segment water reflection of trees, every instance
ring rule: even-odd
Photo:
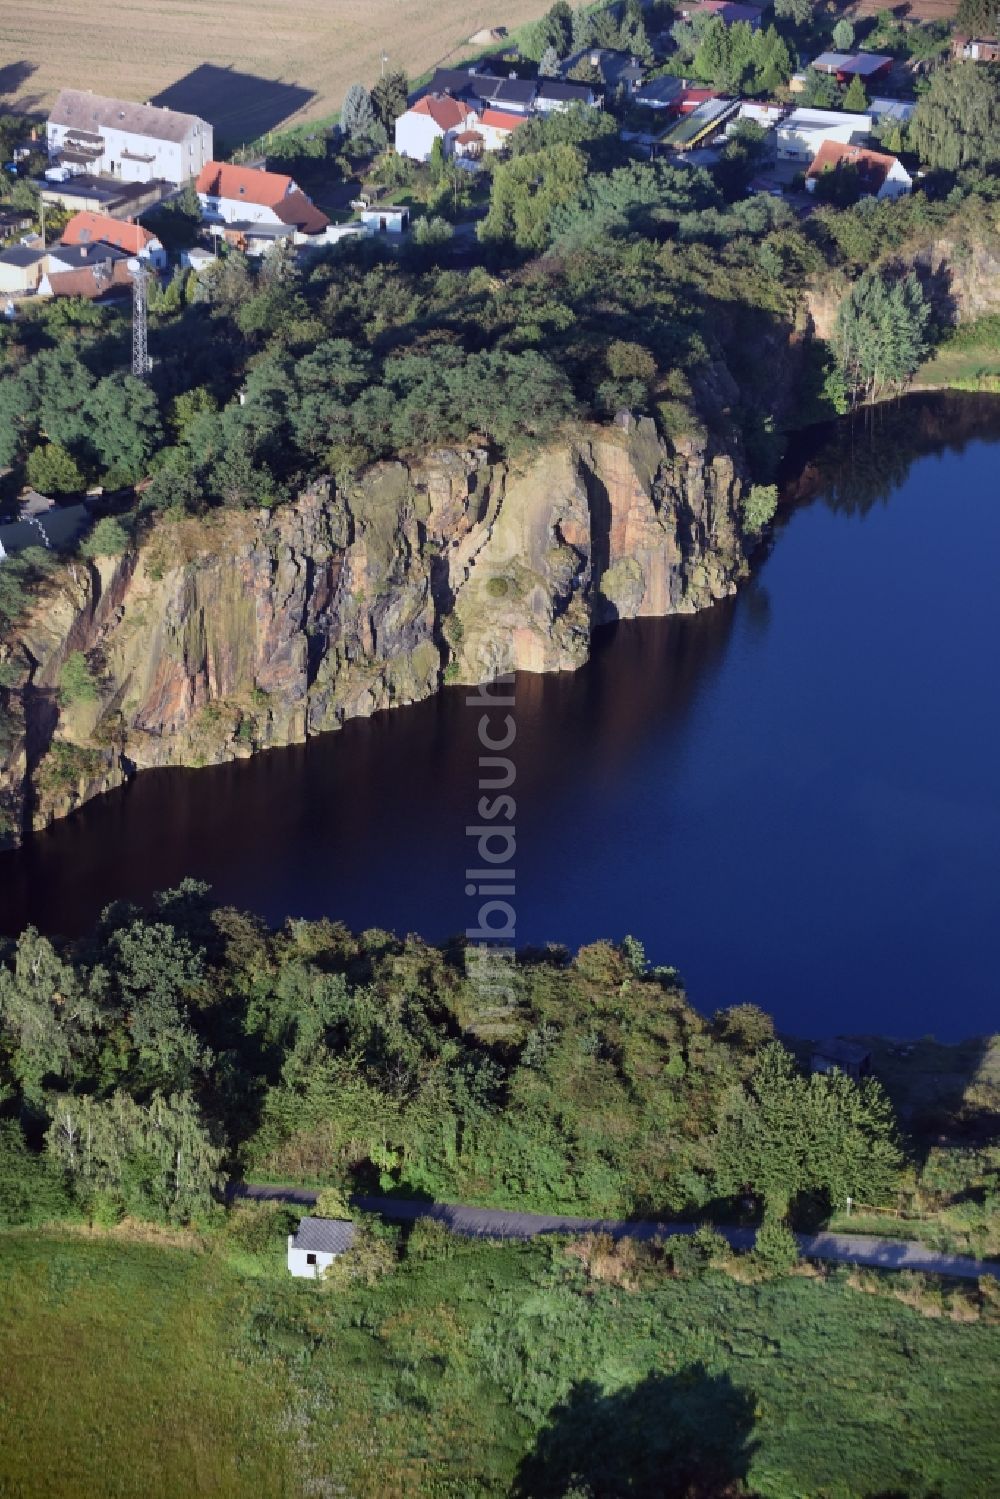
[[[782,493],[787,500],[796,501],[820,498],[833,510],[864,515],[877,504],[886,502],[906,479],[915,460],[931,452],[961,452],[972,440],[1000,438],[1000,399],[993,395],[925,393],[859,412],[826,427],[798,434],[783,464]]]

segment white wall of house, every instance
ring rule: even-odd
[[[102,125],[95,130],[103,139],[103,152],[90,169],[94,174],[112,176],[128,182],[148,182],[159,179],[180,185],[198,174],[203,166],[213,159],[213,131],[211,125],[201,122],[192,125],[181,141],[176,142]],[[77,133],[74,128],[49,121],[47,125],[47,146],[50,157],[63,149],[67,137]]]
[[[279,225],[282,221],[271,206],[250,202],[243,198],[218,197],[200,193],[198,195],[204,218],[217,223],[247,223]]]
[[[885,181],[876,196],[880,199],[895,199],[909,194],[912,190],[912,178],[900,162],[896,160]]]
[[[395,125],[395,146],[397,153],[421,162],[429,160],[435,139],[445,139],[448,133],[444,130],[427,114],[407,110],[397,118]]]
[[[287,1264],[289,1272],[296,1278],[317,1278],[333,1263],[336,1255],[319,1251],[309,1252],[294,1247],[294,1235],[288,1235]]]

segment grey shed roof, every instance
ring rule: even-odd
[[[344,1252],[352,1246],[355,1235],[354,1224],[349,1220],[335,1220],[312,1217],[303,1217],[300,1221],[299,1227],[293,1239],[293,1247],[300,1250],[327,1253],[336,1255]]]
[[[178,144],[183,141],[193,127],[204,127],[205,122],[196,116],[159,107],[115,99],[80,90],[63,89],[59,94],[49,116],[50,123],[79,130],[98,131],[102,128],[112,128]]]

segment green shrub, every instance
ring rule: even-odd
[[[80,544],[80,551],[83,556],[90,558],[101,556],[121,556],[129,545],[129,535],[120,522],[113,517],[102,517]]]
[[[752,1257],[755,1266],[769,1276],[787,1274],[799,1260],[798,1244],[793,1233],[784,1222],[775,1218],[766,1218],[757,1232]]]
[[[77,493],[84,487],[84,477],[79,467],[69,452],[58,443],[47,443],[32,450],[28,458],[26,468],[29,483],[40,492],[49,495]]]
[[[417,1219],[407,1241],[406,1252],[407,1258],[411,1260],[439,1260],[451,1258],[455,1250],[455,1237],[444,1222],[436,1218],[425,1216]]]
[[[747,531],[754,535],[760,534],[773,518],[777,510],[778,494],[776,485],[755,485],[743,496],[742,505],[744,524]]]
[[[99,696],[97,684],[82,651],[76,651],[71,653],[62,667],[59,678],[60,701],[67,707],[77,704],[97,702]]]

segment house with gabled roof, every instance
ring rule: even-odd
[[[426,94],[398,117],[395,123],[395,146],[397,153],[420,162],[428,161],[435,142],[439,139],[446,154],[452,154],[453,144],[457,136],[478,127],[478,112],[465,100],[446,93]]]
[[[200,172],[195,185],[205,221],[232,229],[248,226],[274,226],[279,238],[289,237],[297,244],[315,242],[324,235],[330,224],[328,217],[316,207],[290,176],[250,167],[211,161]],[[280,232],[279,225],[288,230],[287,235]]]
[[[350,1220],[330,1219],[307,1216],[301,1219],[297,1231],[287,1239],[287,1264],[289,1272],[295,1277],[319,1279],[334,1260],[353,1246],[355,1237],[354,1225]]]
[[[64,227],[60,240],[63,246],[108,245],[130,256],[144,260],[157,267],[164,267],[168,260],[161,241],[150,231],[131,220],[116,219],[106,214],[85,210],[74,214]]]
[[[101,96],[85,90],[63,89],[57,97],[47,121],[46,136],[49,159],[73,172],[142,183],[162,181],[180,185],[193,179],[213,154],[213,126],[197,116],[147,104]]]
[[[822,144],[806,174],[805,186],[807,191],[814,191],[818,180],[828,173],[849,170],[855,175],[859,189],[864,194],[881,199],[894,199],[909,194],[912,190],[912,178],[895,155],[866,149],[860,146],[827,140]]]

